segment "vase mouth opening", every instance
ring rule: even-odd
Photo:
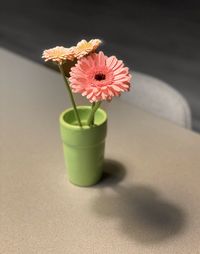
[[[80,127],[75,116],[73,108],[70,108],[61,113],[60,118],[60,123],[64,126],[71,129],[78,130],[89,129],[97,127],[103,125],[107,120],[107,115],[105,111],[103,109],[99,108],[97,110],[95,114],[94,124],[93,126],[89,126],[87,125],[87,121],[89,117],[91,110],[91,106],[77,106],[77,108],[82,125],[82,127]]]

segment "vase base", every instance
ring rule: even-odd
[[[94,181],[86,183],[80,183],[79,181],[79,183],[70,179],[68,179],[70,183],[76,186],[81,187],[91,187],[98,184],[101,180],[103,176],[103,173],[101,173],[101,175]]]

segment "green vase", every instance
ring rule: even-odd
[[[105,141],[107,128],[107,116],[105,111],[99,108],[95,113],[94,126],[91,127],[87,126],[87,121],[89,117],[91,110],[91,106],[78,106],[77,108],[83,127],[78,127],[73,108],[68,109],[60,114],[60,127],[61,137],[63,142],[65,165],[66,165],[68,177],[70,182],[76,185],[81,186],[90,186],[96,184],[100,179],[102,175],[104,158]]]

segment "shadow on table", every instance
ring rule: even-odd
[[[95,186],[98,188],[109,186],[111,187],[112,186],[116,185],[124,179],[126,175],[126,170],[123,164],[120,163],[114,160],[108,159],[106,159],[104,164],[103,167],[103,175],[101,181]]]
[[[98,196],[95,199],[92,204],[92,209],[98,214],[115,220],[118,225],[119,223],[119,228],[123,233],[136,240],[143,243],[148,243],[159,242],[174,236],[183,230],[185,223],[185,214],[181,208],[160,196],[154,189],[148,186],[140,185],[134,185],[123,186],[119,184],[126,175],[126,171],[122,164],[112,160],[108,160],[105,164],[105,173],[100,184],[96,186],[99,190]],[[110,187],[109,189],[104,187]]]

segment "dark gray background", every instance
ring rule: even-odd
[[[128,64],[131,69],[150,74],[167,82],[181,92],[186,98],[191,106],[193,117],[193,129],[200,132],[200,1],[166,1],[150,0],[122,1],[118,2],[113,0],[109,1],[76,1],[68,0],[52,1],[48,0],[34,1],[35,2],[21,0],[17,1],[1,1],[0,8],[0,45],[23,55],[35,61],[42,63],[40,58],[43,49],[58,45],[70,46],[83,38],[100,38],[104,40],[104,45],[103,50],[108,54],[114,54],[123,59]]]

